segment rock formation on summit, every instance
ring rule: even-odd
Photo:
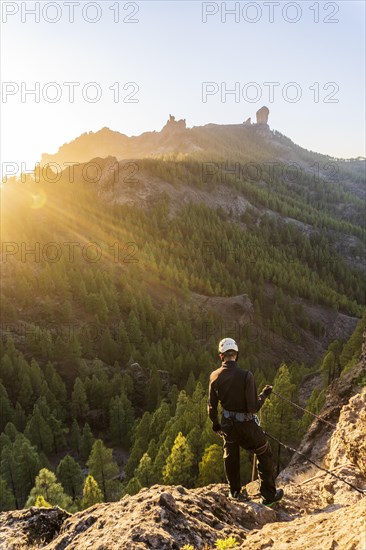
[[[256,116],[257,124],[268,124],[269,109],[265,106],[263,106],[256,112]]]
[[[174,116],[170,114],[167,122],[161,131],[165,133],[163,134],[167,134],[171,135],[185,130],[186,128],[186,119],[175,120],[175,116]]]

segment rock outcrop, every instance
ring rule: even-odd
[[[0,550],[18,550],[34,548],[39,548],[41,543],[48,543],[57,536],[65,520],[72,516],[68,513],[60,508],[39,508],[33,507],[27,510],[15,511],[0,513]]]
[[[162,132],[165,134],[169,134],[170,136],[179,132],[185,131],[186,127],[186,119],[182,119],[178,120],[175,119],[175,116],[169,114],[169,118],[165,126],[163,127]]]
[[[257,124],[268,124],[269,109],[265,106],[262,106],[256,113],[256,118]]]
[[[337,446],[341,454],[348,457],[349,451],[345,440],[354,439],[361,440],[365,431],[364,421],[365,417],[363,410],[366,390],[361,391],[358,382],[366,373],[366,359],[363,351],[359,362],[348,372],[336,379],[329,387],[326,394],[325,404],[321,412],[321,417],[330,423],[337,426],[336,431],[328,424],[315,420],[310,427],[298,449],[315,461],[321,461],[326,458],[331,465],[336,458],[329,454],[330,445],[335,445],[335,441],[338,441]],[[306,470],[308,466],[299,455],[294,455],[289,465],[279,476],[287,480],[294,474],[298,475],[300,471]],[[357,443],[361,453],[364,448]],[[357,421],[357,430],[352,424]],[[366,453],[363,457],[366,463]]]
[[[181,486],[155,486],[143,489],[135,496],[125,496],[120,502],[98,504],[84,511],[71,516],[59,509],[33,508],[27,511],[3,513],[0,530],[1,550],[27,549],[32,544],[37,548],[41,547],[44,531],[40,529],[38,539],[33,532],[29,536],[31,519],[35,517],[49,517],[50,527],[54,516],[60,517],[64,514],[62,527],[52,527],[55,538],[44,547],[48,550],[84,550],[88,549],[111,550],[139,550],[151,548],[158,550],[178,550],[186,544],[192,544],[196,549],[213,548],[217,538],[226,538],[234,535],[238,541],[243,541],[250,530],[258,529],[269,522],[275,521],[276,515],[274,511],[255,502],[235,504],[227,498],[227,485],[212,485],[202,488],[188,490]],[[8,535],[12,530],[12,538]]]
[[[345,509],[341,508],[311,515],[304,514],[304,516],[291,522],[278,523],[267,525],[261,530],[251,533],[244,545],[240,546],[240,550],[262,550],[266,549],[277,550],[362,550],[365,542],[365,528],[366,498],[356,504]]]
[[[194,293],[193,296],[199,308],[203,312],[215,312],[220,314],[226,326],[221,328],[224,330],[233,330],[235,326],[241,328],[250,324],[254,315],[254,308],[249,296],[245,294],[228,297],[207,296]],[[208,246],[206,254],[208,255],[212,252]],[[230,251],[223,251],[229,255]],[[218,333],[216,336],[221,337]]]

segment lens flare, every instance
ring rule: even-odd
[[[47,199],[46,193],[42,190],[40,190],[35,193],[32,193],[31,197],[32,201],[31,205],[30,205],[32,209],[39,209],[43,207],[46,203]]]

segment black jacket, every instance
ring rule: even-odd
[[[257,389],[252,372],[240,369],[235,361],[224,361],[219,369],[212,372],[210,376],[208,404],[208,414],[214,425],[219,425],[217,408],[219,401],[223,408],[229,411],[252,413],[257,413],[265,401],[265,397],[261,394],[258,396]]]

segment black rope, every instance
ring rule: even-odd
[[[312,412],[300,406],[292,401],[286,397],[272,390],[272,393],[278,397],[289,403],[298,409],[316,418],[320,421],[326,424],[327,424],[333,428],[337,428],[337,426],[319,416]]]
[[[350,486],[350,487],[365,496],[365,490],[363,490],[354,485],[343,478],[326,469],[319,465],[303,453],[283,443],[279,440],[267,432],[265,432],[267,436],[275,441],[280,445],[292,452],[296,453],[303,457],[308,461],[318,468],[318,469],[323,471],[346,484]]]

